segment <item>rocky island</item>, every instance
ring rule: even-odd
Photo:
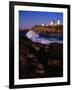
[[[33,26],[31,30],[19,30],[19,79],[33,78],[37,78],[52,77],[62,77],[63,75],[63,36],[62,38],[63,34],[63,27],[62,25],[48,26],[40,26],[34,25],[36,26]],[[45,37],[42,36],[46,35],[45,36]]]

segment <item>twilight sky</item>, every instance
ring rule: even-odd
[[[39,12],[35,11],[19,11],[19,28],[21,29],[30,28],[34,25],[43,24],[47,24],[51,21],[49,20],[54,20],[56,23],[59,17],[60,21],[61,19],[61,24],[63,24],[63,13],[51,12],[41,12],[37,11]]]

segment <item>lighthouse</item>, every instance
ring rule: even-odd
[[[57,24],[60,25],[60,19],[58,19]]]

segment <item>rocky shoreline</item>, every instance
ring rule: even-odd
[[[63,75],[63,44],[57,43],[52,43],[48,45],[44,45],[40,43],[34,42],[33,42],[26,37],[21,37],[20,35],[19,40],[19,79],[34,78],[38,78],[53,77],[62,77]]]

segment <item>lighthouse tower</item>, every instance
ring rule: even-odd
[[[60,25],[60,20],[59,18],[57,24]]]

